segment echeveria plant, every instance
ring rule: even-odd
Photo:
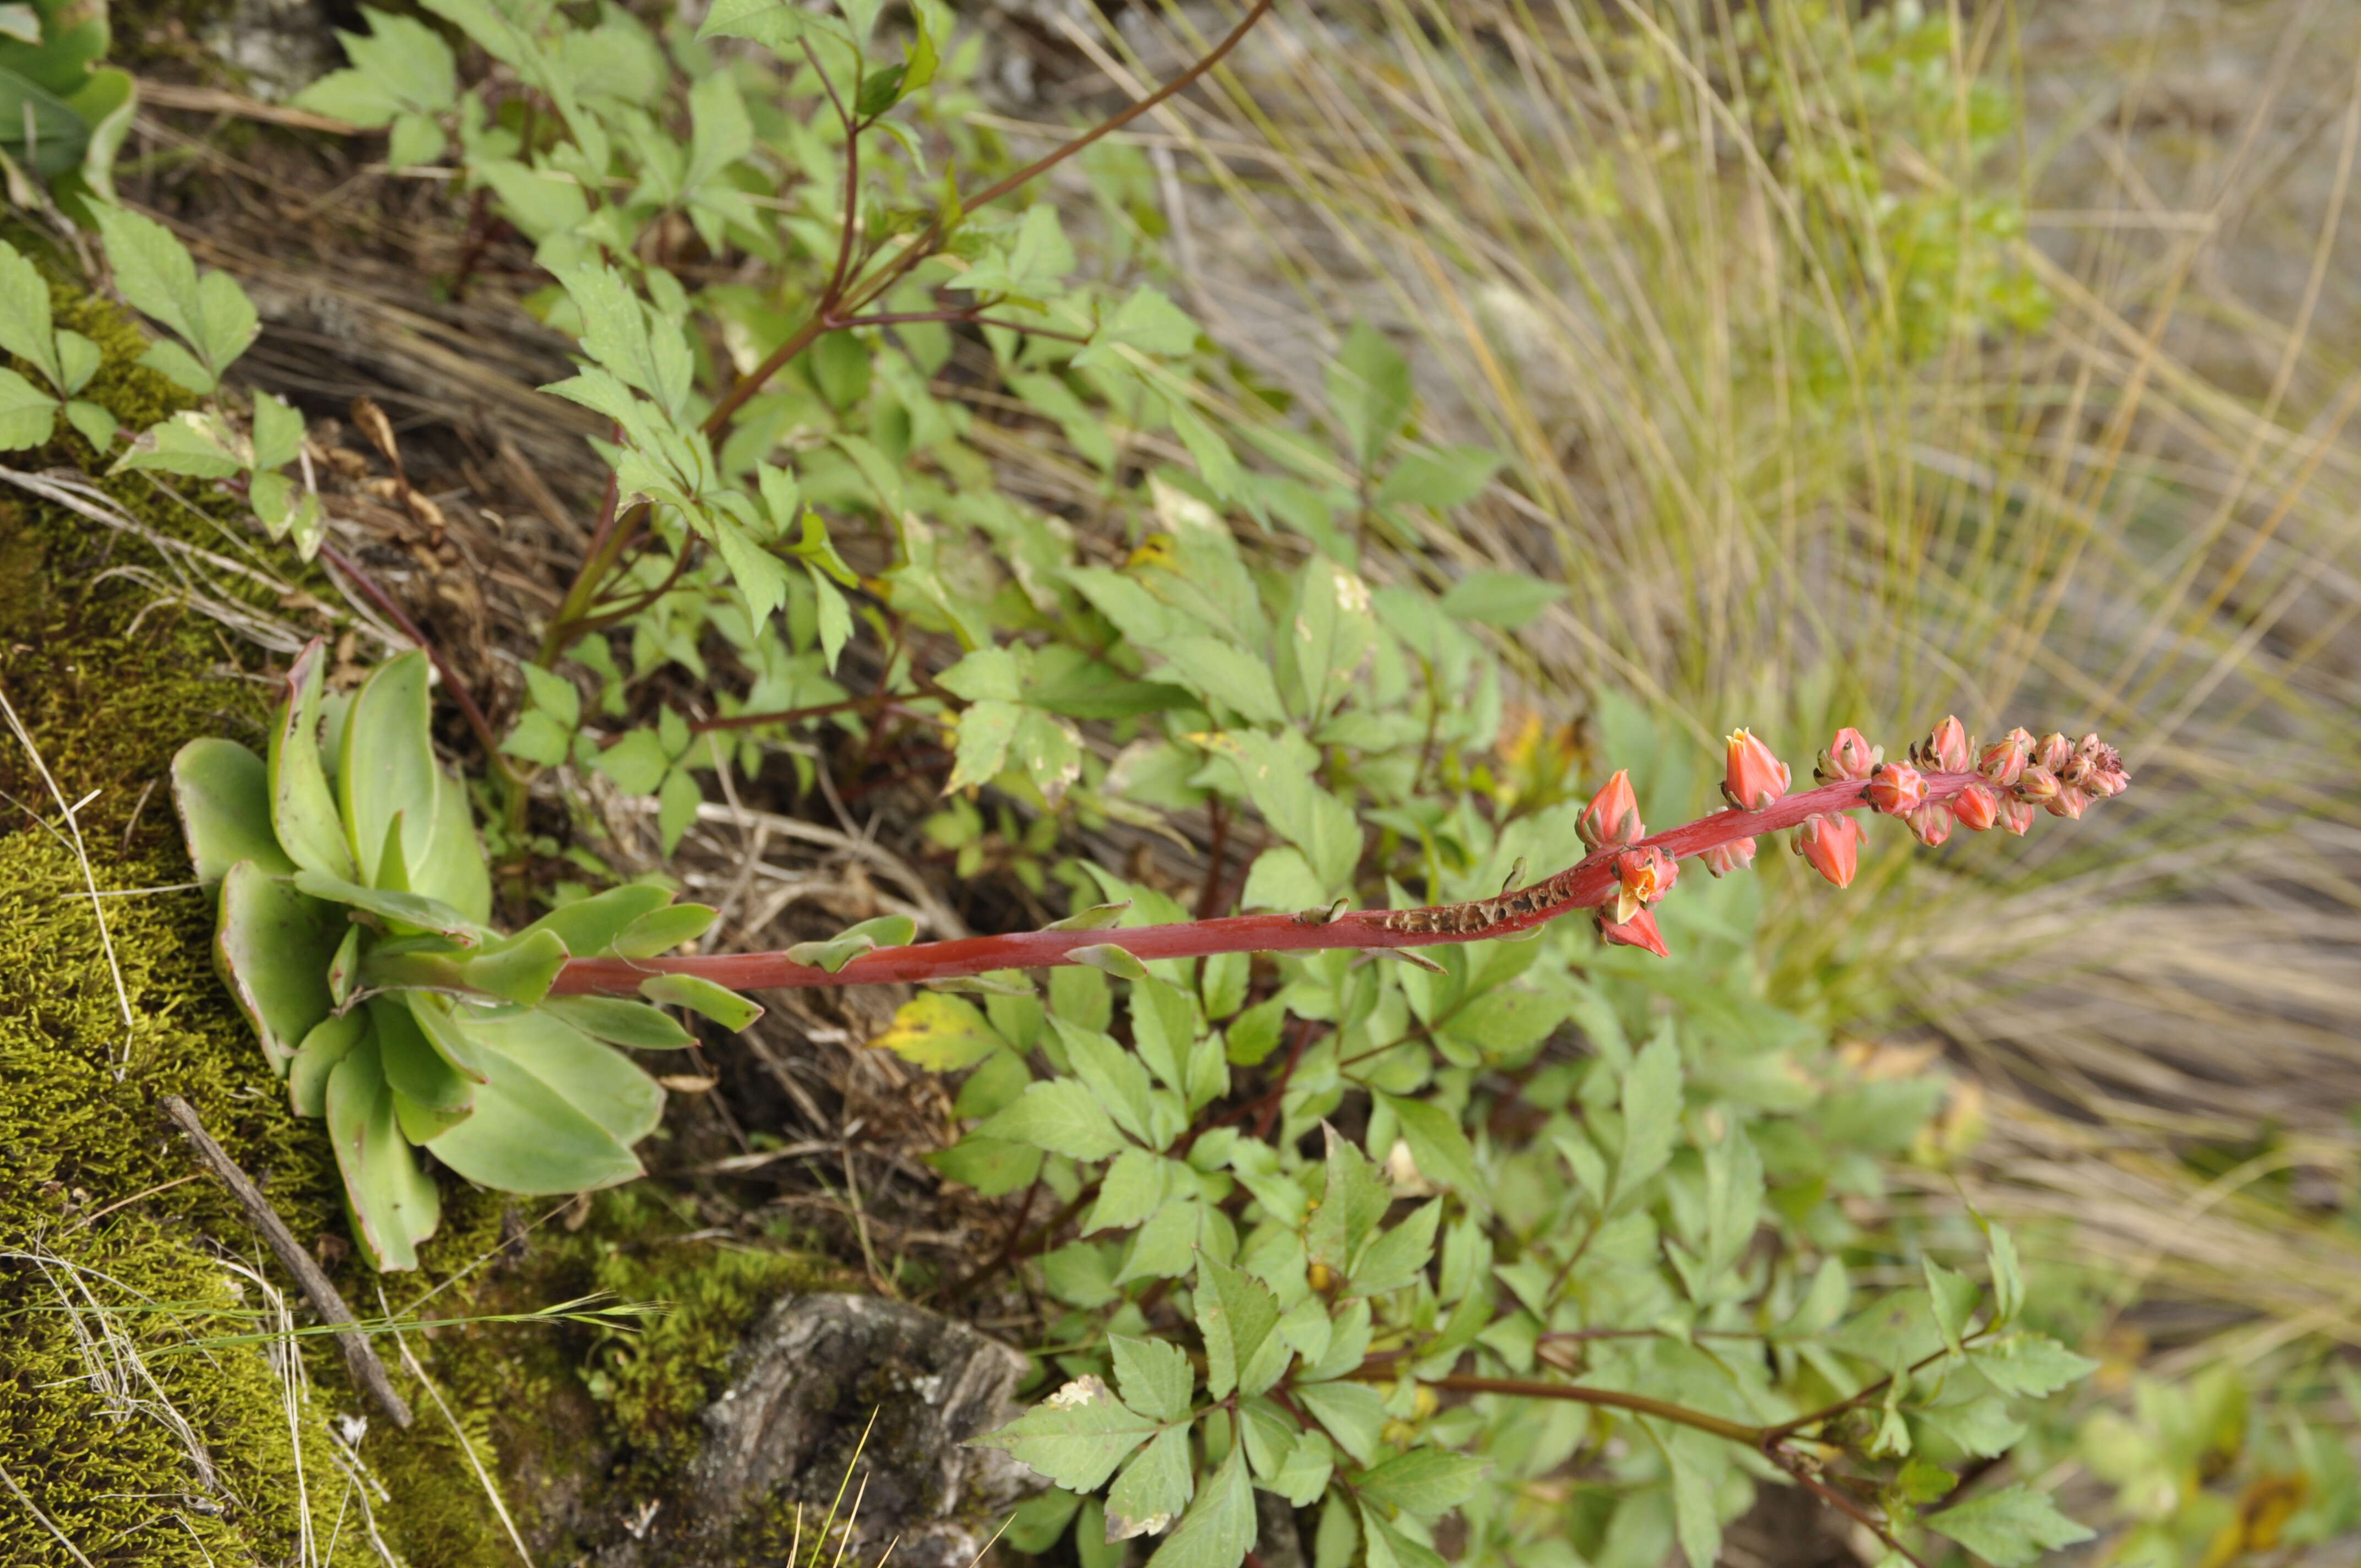
[[[554,1195],[609,1186],[642,1173],[631,1146],[660,1120],[664,1090],[614,1046],[645,1049],[687,1046],[690,1035],[653,1002],[692,1006],[735,1028],[760,1015],[756,1005],[694,976],[649,976],[643,1001],[616,996],[550,997],[551,982],[570,958],[648,959],[703,934],[716,912],[635,883],[568,905],[509,936],[491,928],[489,873],[463,786],[436,764],[429,735],[428,659],[412,652],[379,666],[350,697],[323,693],[323,648],[316,641],[295,661],[265,759],[233,740],[205,738],[184,746],[172,765],[176,801],[199,881],[220,889],[215,962],[300,1114],[328,1119],[356,1237],[379,1269],[409,1269],[439,1220],[437,1190],[412,1151],[424,1146],[460,1176],[503,1191]]]

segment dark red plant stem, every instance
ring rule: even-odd
[[[884,948],[861,956],[835,973],[790,960],[782,953],[722,954],[644,959],[577,959],[564,966],[554,987],[555,994],[631,994],[651,973],[689,973],[740,991],[928,981],[1072,963],[1075,948],[1112,944],[1144,960],[1193,958],[1229,952],[1412,948],[1492,938],[1529,930],[1568,914],[1594,909],[1613,897],[1618,884],[1611,862],[1620,847],[1595,852],[1554,878],[1553,899],[1521,914],[1492,918],[1485,913],[1499,900],[1441,907],[1407,921],[1400,911],[1355,911],[1326,920],[1321,912],[1245,916],[1187,923],[1101,931],[1044,930]],[[1760,811],[1727,810],[1642,840],[1678,860],[1713,848],[1795,827],[1812,816],[1848,812],[1864,805],[1862,782],[1843,781],[1787,795]],[[1982,776],[1971,772],[1926,773],[1927,802],[1946,804]]]

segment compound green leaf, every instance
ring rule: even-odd
[[[932,1071],[952,1071],[977,1065],[1005,1045],[980,1010],[953,997],[927,992],[897,1009],[892,1027],[871,1042],[873,1047],[889,1049],[915,1065]]]
[[[1254,1543],[1257,1531],[1256,1511],[1246,1465],[1245,1444],[1235,1442],[1220,1467],[1200,1486],[1196,1498],[1177,1528],[1148,1561],[1148,1568],[1237,1568]]]
[[[1431,1518],[1458,1506],[1471,1497],[1488,1464],[1481,1460],[1432,1447],[1420,1447],[1393,1457],[1362,1476],[1356,1485],[1363,1496],[1389,1504],[1417,1516]]]
[[[1104,1159],[1126,1146],[1113,1124],[1087,1087],[1072,1079],[1032,1083],[1017,1101],[985,1121],[975,1130],[982,1135],[1021,1143],[1079,1159]]]
[[[1187,1355],[1176,1345],[1165,1340],[1145,1340],[1112,1333],[1109,1342],[1117,1385],[1125,1402],[1141,1414],[1163,1421],[1177,1421],[1188,1414],[1194,1380]]]
[[[1158,1433],[1130,1462],[1107,1496],[1103,1536],[1109,1543],[1165,1531],[1189,1502],[1194,1488],[1187,1428],[1180,1425]]]
[[[1013,1422],[974,1440],[978,1444],[1003,1449],[1029,1468],[1071,1491],[1093,1491],[1104,1485],[1121,1462],[1160,1425],[1127,1408],[1097,1376],[1086,1376],[1069,1382]]]
[[[2093,1532],[2062,1515],[2048,1495],[2015,1484],[1936,1514],[1920,1516],[1922,1525],[1958,1542],[1996,1568],[2013,1568],[2036,1561],[2042,1553],[2092,1540]]]

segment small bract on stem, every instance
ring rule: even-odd
[[[574,959],[557,974],[552,994],[635,994],[652,972],[689,975],[737,991],[943,981],[1002,970],[1083,963],[1100,966],[1242,952],[1405,948],[1512,936],[1576,912],[1591,912],[1605,941],[1668,953],[1652,909],[1675,885],[1679,861],[1697,857],[1715,876],[1750,863],[1762,835],[1793,831],[1795,851],[1839,889],[1852,881],[1864,832],[1853,813],[1862,808],[1903,819],[1924,843],[1941,843],[1955,823],[1979,832],[1998,824],[2022,835],[2037,805],[2055,816],[2078,818],[2090,802],[2121,793],[2129,784],[2117,751],[2094,734],[2075,742],[2056,732],[2037,742],[2021,729],[1979,752],[1955,717],[1912,750],[1913,763],[1890,763],[1853,729],[1841,729],[1818,759],[1817,787],[1785,794],[1789,770],[1746,729],[1730,736],[1723,790],[1732,807],[1656,835],[1647,836],[1627,773],[1618,771],[1587,806],[1576,829],[1592,852],[1571,867],[1522,889],[1468,903],[1406,909],[1254,915],[1104,931],[1050,929],[873,949],[830,970],[776,952],[640,959]]]

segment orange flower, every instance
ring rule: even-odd
[[[1591,849],[1635,842],[1646,835],[1626,771],[1619,770],[1592,799],[1577,820],[1576,830],[1583,842]]]
[[[1838,888],[1848,887],[1855,873],[1861,837],[1860,824],[1848,815],[1813,815],[1795,829],[1795,850]]]
[[[1983,749],[1977,768],[1989,782],[2004,788],[2014,786],[2029,759],[2034,740],[2027,731],[2020,728],[2011,730],[1999,740]]]
[[[1874,769],[1866,794],[1874,809],[1890,816],[1904,816],[1922,806],[1926,800],[1927,787],[1924,776],[1916,770],[1905,764],[1881,764]]]
[[[1905,823],[1921,844],[1929,849],[1940,847],[1949,837],[1958,819],[1951,806],[1938,803],[1921,806],[1905,815]]]
[[[1660,958],[1669,958],[1669,952],[1653,916],[1643,908],[1627,921],[1610,921],[1602,908],[1597,916],[1598,931],[1604,940],[1610,944],[1641,948]]]
[[[1726,800],[1735,808],[1759,810],[1766,807],[1787,792],[1791,780],[1790,769],[1746,729],[1740,729],[1727,738],[1727,765],[1722,788]]]
[[[1949,716],[1914,751],[1914,760],[1924,769],[1944,772],[1963,772],[1969,768],[1972,744],[1957,716]]]
[[[1952,803],[1958,821],[1971,831],[1982,832],[1990,829],[1997,820],[1998,802],[1992,790],[1983,784],[1966,785]]]
[[[1718,879],[1731,872],[1751,866],[1756,855],[1758,842],[1752,837],[1709,848],[1701,852],[1699,859],[1709,873]]]
[[[1857,729],[1848,727],[1838,731],[1828,748],[1820,752],[1816,768],[1816,777],[1822,784],[1842,779],[1866,780],[1883,759],[1882,749],[1872,748]]]
[[[1614,865],[1620,885],[1616,907],[1617,922],[1629,923],[1640,911],[1660,900],[1677,879],[1677,862],[1658,847],[1626,850],[1616,857]]]

